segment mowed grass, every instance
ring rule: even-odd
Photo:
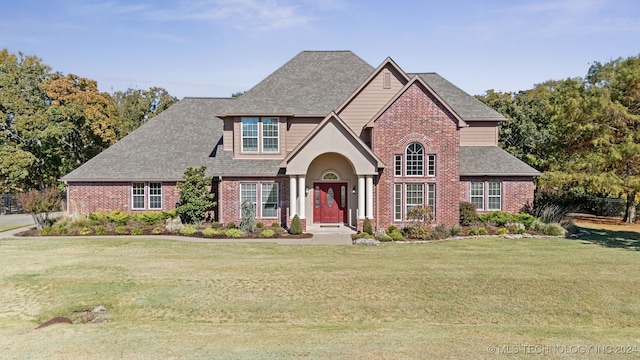
[[[640,346],[640,252],[624,249],[608,248],[578,240],[554,239],[474,239],[424,244],[368,246],[289,246],[269,244],[237,244],[189,243],[155,239],[37,238],[0,241],[0,358],[93,359],[201,358],[294,359],[355,359],[494,358],[494,350],[512,353],[501,357],[523,356],[524,345],[549,346],[593,346],[589,353],[559,354],[559,358],[613,358],[607,353],[597,353],[594,346]],[[105,305],[114,320],[100,324],[55,325],[34,331],[35,327],[49,319],[97,305]]]
[[[25,227],[30,225],[32,225],[27,223],[25,224],[0,224],[0,232],[2,232],[20,228],[23,227]]]

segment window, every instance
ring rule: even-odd
[[[402,184],[394,184],[394,220],[401,221],[402,219]]]
[[[278,118],[262,118],[262,138],[263,136],[262,151],[265,152],[279,152],[279,123]]]
[[[428,184],[427,185],[427,206],[429,206],[432,214],[435,214],[435,184],[430,183]]]
[[[159,182],[147,183],[141,182],[132,183],[132,203],[131,208],[132,210],[147,209],[162,209],[162,184]]]
[[[436,158],[435,154],[431,154],[429,155],[428,156],[427,175],[428,176],[435,176],[436,172]]]
[[[149,209],[161,209],[162,207],[162,190],[161,183],[149,183]]]
[[[394,175],[397,176],[402,176],[402,155],[395,155],[394,158],[394,166],[395,170]]]
[[[242,144],[242,152],[258,152],[258,118],[242,118],[241,122],[242,124],[241,132]]]
[[[501,182],[488,182],[488,210],[501,210]]]
[[[424,172],[424,149],[421,144],[416,143],[412,143],[407,147],[406,152],[406,176],[423,176]]]
[[[411,208],[418,206],[422,206],[424,203],[423,199],[424,197],[424,184],[405,184],[405,204],[406,210],[405,217]]]
[[[471,182],[471,189],[470,200],[472,204],[474,204],[477,210],[483,210],[484,208],[484,183],[482,182]]]
[[[261,191],[261,216],[264,218],[276,218],[278,214],[277,215],[278,205],[278,188],[276,183],[263,183]]]
[[[144,209],[145,207],[145,184],[143,183],[133,183],[132,186],[132,209]]]
[[[266,118],[250,117],[243,117],[241,120],[241,146],[242,152],[252,152],[277,153],[280,151],[279,146],[279,128],[280,126],[278,118],[264,117]]]
[[[338,180],[339,178],[337,174],[333,172],[328,172],[322,176],[322,179],[325,180]]]
[[[254,208],[256,217],[267,218],[277,218],[278,214],[279,192],[277,183],[240,183],[240,202],[241,206],[246,200],[252,203]],[[258,202],[260,205],[259,209],[257,206]],[[258,193],[258,189],[260,189],[260,193]]]

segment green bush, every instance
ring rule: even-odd
[[[163,220],[170,219],[176,219],[178,216],[177,211],[174,209],[170,210],[164,211],[161,212]]]
[[[556,223],[548,223],[550,224],[545,224],[543,228],[542,227],[542,232],[544,235],[555,236],[563,235],[565,232],[565,230],[560,224]]]
[[[412,239],[418,239],[416,240],[426,239],[430,238],[431,234],[431,230],[428,227],[420,225],[414,225],[407,227],[407,236]]]
[[[231,238],[239,238],[243,236],[244,236],[244,232],[242,230],[234,228],[230,228],[225,231],[225,236]]]
[[[279,222],[273,222],[271,225],[271,227],[276,228],[280,228],[281,226]]]
[[[497,231],[497,235],[504,235],[509,233],[509,231],[505,228],[499,228]]]
[[[207,237],[211,237],[216,235],[220,235],[224,233],[222,230],[214,228],[206,228],[202,230],[202,232],[203,236]]]
[[[448,238],[450,234],[450,231],[446,226],[442,225],[438,225],[432,230],[431,234],[431,238],[435,240],[438,240]]]
[[[390,234],[396,230],[398,230],[398,228],[396,226],[392,225],[387,228],[387,233]]]
[[[526,229],[524,224],[516,222],[509,222],[504,225],[504,226],[508,231],[509,233],[514,234],[524,234]]]
[[[125,226],[117,226],[114,231],[116,234],[121,235],[128,234],[128,230],[127,229]]]
[[[359,239],[366,238],[372,238],[372,235],[366,232],[361,232],[357,234],[357,238]]]
[[[39,235],[50,235],[54,233],[53,227],[51,226],[44,226],[43,228],[39,230]]]
[[[484,227],[480,227],[478,230],[478,235],[487,235],[487,231]]]
[[[478,221],[478,216],[476,208],[472,203],[466,202],[460,202],[459,207],[459,219],[460,225],[465,226],[469,226],[473,224]]]
[[[373,230],[371,222],[369,218],[365,217],[363,224],[363,232],[369,234],[369,235],[373,235]]]
[[[80,235],[89,235],[93,232],[91,228],[87,227],[83,227],[79,232]]]
[[[104,212],[93,212],[88,215],[88,219],[92,221],[95,224],[106,224],[107,220],[108,220]]]
[[[494,225],[500,227],[505,226],[506,223],[512,221],[512,217],[511,214],[501,211],[491,211],[484,214],[479,215],[478,218],[480,222],[486,225]]]
[[[404,234],[402,231],[402,230],[396,228],[396,229],[392,231],[389,235],[393,241],[404,241],[405,239]]]
[[[118,209],[114,211],[105,215],[109,221],[121,226],[125,226],[131,217],[131,214],[130,214],[126,212],[122,212]]]
[[[164,233],[165,229],[162,227],[156,227],[152,229],[152,234],[156,234],[156,235]]]
[[[206,167],[203,166],[199,168],[194,168],[190,167],[184,172],[183,177],[185,181],[177,183],[180,196],[176,212],[180,217],[183,223],[195,223],[204,219],[207,212],[217,204],[214,200],[214,194],[209,191],[209,187],[211,184],[211,177],[205,175]]]
[[[143,230],[139,228],[133,228],[131,231],[131,235],[141,235],[143,234]]]
[[[236,223],[232,221],[228,223],[227,222],[226,228],[229,229],[236,229],[237,227]]]
[[[260,232],[260,236],[266,238],[273,238],[275,235],[276,234],[274,230],[270,229],[265,229]]]
[[[65,235],[69,232],[67,228],[64,224],[59,224],[58,223],[56,232],[60,235]]]
[[[473,228],[469,230],[468,235],[472,236],[481,235],[485,235],[487,234],[487,230],[483,227],[478,227],[480,228]]]
[[[212,228],[216,229],[221,228],[221,224],[218,222],[212,222],[211,224],[211,228]]]
[[[135,220],[142,224],[150,226],[153,225],[160,223],[166,219],[166,214],[165,214],[161,212],[146,212],[138,214],[137,214],[133,216]]]
[[[293,217],[292,221],[291,226],[289,230],[289,233],[293,235],[298,235],[302,234],[302,225],[300,219],[297,214]]]
[[[194,226],[190,225],[186,225],[188,226],[185,226],[179,231],[181,235],[183,235],[187,236],[195,234],[197,231],[197,230]]]
[[[262,222],[257,222],[255,225],[256,228],[260,229],[264,228],[264,223]]]
[[[462,232],[462,228],[459,226],[452,226],[450,230],[450,235],[453,236],[459,236]]]
[[[382,242],[388,242],[393,241],[393,238],[389,235],[384,235],[378,238],[378,240]]]
[[[530,230],[540,233],[543,233],[544,226],[547,225],[539,219],[535,219],[530,226]]]
[[[106,234],[106,228],[102,226],[99,226],[95,228],[95,234],[98,235],[102,235]]]

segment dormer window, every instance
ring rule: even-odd
[[[265,117],[261,118],[255,117],[243,117],[241,120],[241,147],[243,153],[250,152],[279,153],[279,118]]]

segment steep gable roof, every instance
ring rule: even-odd
[[[501,121],[507,120],[501,114],[476,99],[436,73],[419,73],[415,74],[409,74],[409,76],[417,75],[425,81],[441,98],[445,100],[450,107],[465,121],[478,121],[482,120]]]
[[[338,107],[368,76],[375,69],[351,51],[303,51],[237,99],[224,113],[217,113],[221,115],[309,115],[324,116]]]
[[[493,146],[460,146],[460,176],[540,176],[540,172],[515,157],[504,150]]]

